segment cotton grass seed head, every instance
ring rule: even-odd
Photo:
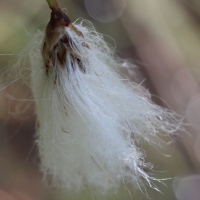
[[[41,160],[41,170],[44,175],[44,180],[54,187],[78,191],[88,187],[99,193],[104,194],[111,190],[116,192],[121,183],[130,183],[135,187],[142,188],[144,178],[150,187],[157,189],[153,183],[156,179],[148,175],[147,170],[151,169],[153,165],[145,162],[145,153],[141,146],[144,140],[153,145],[161,147],[166,144],[164,137],[169,138],[181,128],[181,121],[178,115],[151,102],[149,98],[149,94],[140,84],[129,84],[127,80],[124,80],[118,72],[125,62],[116,56],[113,49],[104,40],[104,36],[97,32],[91,23],[86,20],[79,20],[72,23],[69,18],[59,7],[55,0],[47,0],[51,9],[51,17],[45,32],[37,31],[31,38],[20,54],[18,60],[14,66],[13,70],[20,72],[26,82],[31,88],[36,106],[37,124],[37,138],[36,142],[38,146]],[[132,66],[131,62],[127,62],[128,67]],[[28,56],[28,70],[26,60]]]

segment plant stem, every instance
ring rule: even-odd
[[[47,0],[47,2],[50,8],[53,9],[60,9],[58,4],[57,1],[58,0]]]

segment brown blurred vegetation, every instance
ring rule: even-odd
[[[175,177],[186,177],[192,174],[198,175],[200,171],[200,137],[199,133],[200,127],[200,33],[200,0],[126,0],[126,5],[123,13],[114,20],[106,23],[94,19],[86,8],[84,0],[59,0],[60,5],[67,8],[67,12],[72,21],[81,18],[87,19],[92,22],[98,31],[113,38],[116,43],[117,53],[124,58],[130,58],[136,65],[146,80],[143,84],[153,94],[151,99],[161,106],[170,108],[183,115],[189,124],[186,128],[190,134],[182,133],[173,144],[159,153],[153,147],[145,146],[148,153],[147,160],[155,164],[155,170],[164,172],[155,172],[156,178]],[[16,99],[30,99],[30,89],[22,84],[13,84],[0,92],[0,200],[33,200],[58,199],[55,193],[50,192],[42,182],[42,176],[39,171],[39,160],[36,146],[34,145],[35,135],[35,124],[34,105],[30,102],[24,102]],[[34,0],[0,0],[0,54],[14,54],[12,55],[0,55],[0,69],[11,66],[23,45],[37,29],[44,30],[50,15],[50,11],[46,1]],[[163,194],[148,188],[146,188],[150,198],[157,200],[171,200],[178,199],[185,200],[173,187],[173,179],[164,181],[168,187],[156,183]],[[118,195],[107,197],[101,197],[101,199],[132,199],[149,199],[129,185],[130,195],[123,185]],[[62,199],[99,199],[99,197],[93,197],[87,190],[80,194],[66,194]],[[191,200],[199,200],[195,197],[200,190],[200,181],[199,188],[192,192]],[[126,77],[132,80],[130,70],[125,70]],[[117,1],[109,0],[110,5],[115,5]],[[107,41],[113,45],[113,41],[106,37]],[[171,157],[163,156],[163,154],[171,155]],[[98,0],[103,4],[107,1]],[[9,99],[8,94],[13,97]]]

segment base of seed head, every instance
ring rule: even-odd
[[[83,34],[82,33],[77,27],[73,25],[68,16],[64,13],[62,11],[59,7],[57,3],[55,7],[56,8],[52,8],[51,18],[49,23],[48,24],[46,29],[45,36],[42,47],[42,54],[44,58],[46,66],[46,73],[48,76],[49,70],[49,69],[54,70],[55,62],[56,58],[59,61],[62,68],[65,68],[66,64],[66,51],[72,52],[70,53],[72,60],[76,60],[78,64],[80,69],[85,73],[87,71],[83,67],[80,59],[73,50],[69,44],[74,42],[72,40],[69,36],[65,35],[66,29],[70,29],[78,36],[84,38]],[[88,46],[86,47],[90,48],[89,47],[84,41],[82,45]],[[72,45],[78,50],[78,47],[73,44]]]

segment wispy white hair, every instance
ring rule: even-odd
[[[53,69],[50,68],[47,70],[44,59],[41,53],[41,46],[45,33],[40,31],[34,34],[31,39],[22,51],[14,67],[23,77],[26,73],[26,82],[30,85],[35,101],[38,126],[37,131],[37,143],[39,150],[41,161],[41,169],[44,175],[44,179],[51,180],[50,184],[56,187],[65,188],[78,191],[86,186],[97,190],[101,193],[105,193],[111,189],[117,189],[121,182],[128,183],[132,183],[136,187],[140,186],[141,179],[145,179],[151,187],[155,186],[150,182],[155,179],[151,177],[145,171],[152,167],[150,163],[145,163],[145,153],[141,146],[142,142],[146,141],[151,144],[158,146],[165,144],[163,137],[169,137],[180,129],[179,119],[174,113],[166,109],[160,107],[151,102],[148,97],[148,93],[140,84],[129,84],[127,80],[124,80],[118,72],[123,63],[114,53],[114,49],[107,44],[101,34],[97,33],[93,26],[87,22],[88,26],[83,26],[83,20],[72,24],[82,32],[84,37],[79,37],[72,29],[65,27],[64,35],[71,39],[69,41],[69,46],[64,46],[67,50],[64,58],[65,62],[62,64],[58,61],[57,54],[53,54],[54,64]],[[74,54],[79,59],[74,59]],[[27,55],[30,62],[27,63]]]

